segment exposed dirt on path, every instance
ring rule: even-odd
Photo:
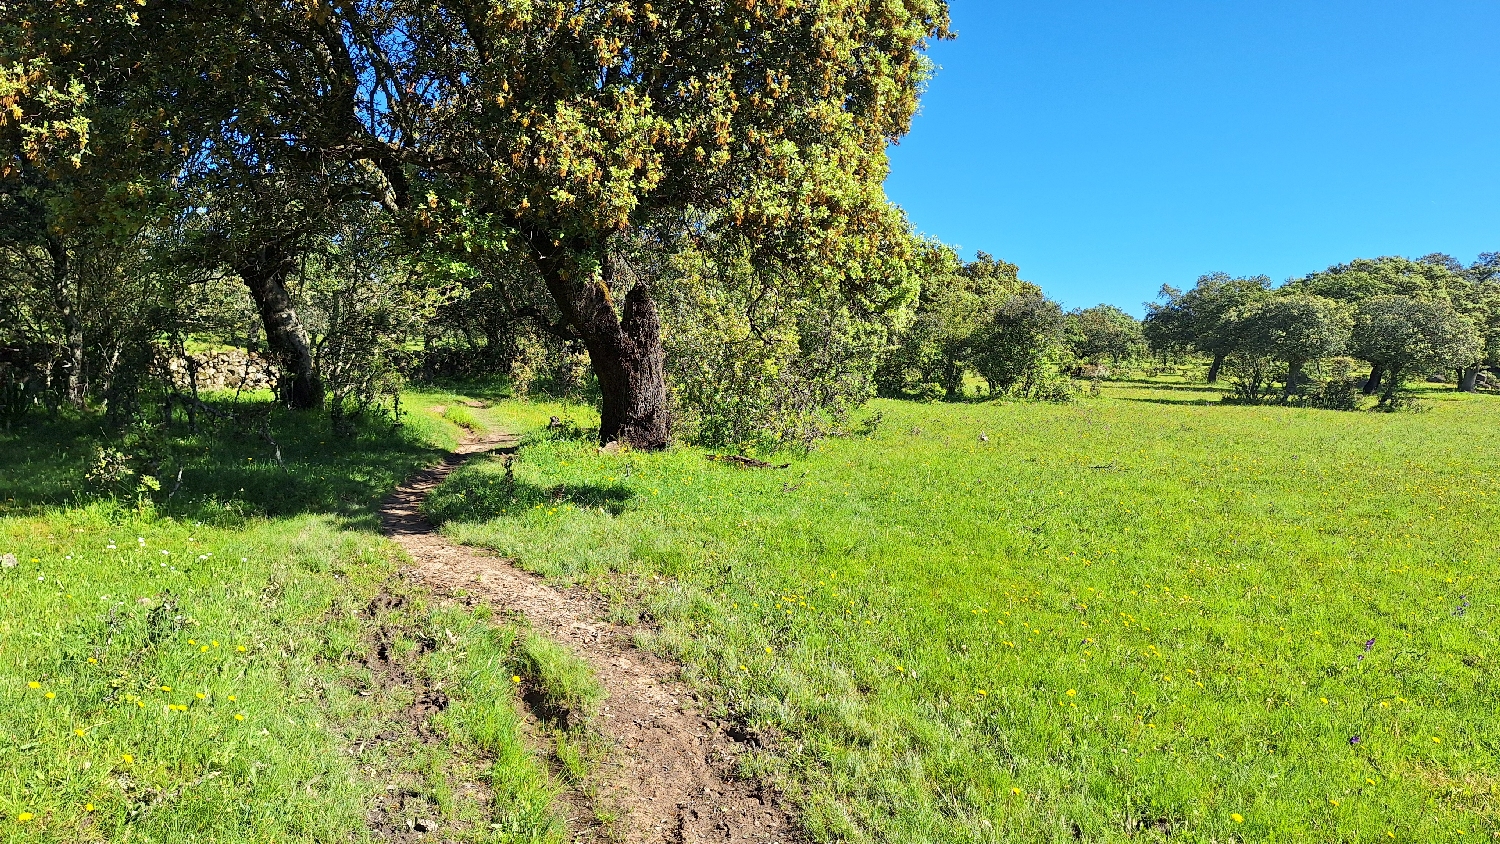
[[[773,792],[733,775],[740,747],[714,722],[700,714],[694,695],[676,679],[676,669],[669,663],[632,645],[633,629],[602,620],[604,605],[584,590],[558,590],[496,556],[448,541],[419,513],[427,494],[472,454],[512,450],[518,445],[514,437],[503,436],[467,442],[437,466],[418,474],[383,503],[381,514],[386,533],[405,548],[416,563],[414,574],[432,588],[448,594],[463,593],[524,617],[534,629],[569,646],[590,664],[608,693],[595,726],[611,746],[607,758],[596,765],[593,805],[579,793],[569,796],[569,831],[576,842],[612,841],[646,844],[703,844],[707,842],[788,843],[801,841],[789,809]],[[597,822],[595,808],[618,815],[607,827]]]

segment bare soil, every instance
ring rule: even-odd
[[[590,788],[568,795],[569,831],[576,842],[617,841],[644,844],[705,844],[711,842],[786,844],[803,841],[788,805],[767,786],[735,776],[737,758],[744,749],[720,724],[704,716],[695,695],[679,681],[674,665],[633,645],[634,628],[605,621],[603,602],[584,590],[559,590],[496,555],[454,543],[439,534],[419,510],[428,493],[473,454],[516,449],[515,437],[501,436],[467,442],[437,466],[420,473],[392,494],[380,510],[385,530],[415,561],[413,575],[438,592],[480,599],[503,611],[521,615],[534,630],[565,644],[590,664],[608,694],[594,726],[610,747],[605,759],[594,766]],[[615,816],[607,825],[596,820],[599,815]]]

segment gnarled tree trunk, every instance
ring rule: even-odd
[[[640,450],[659,450],[670,444],[670,419],[665,378],[665,356],[658,313],[647,284],[638,280],[627,294],[617,316],[607,284],[608,262],[604,264],[603,275],[584,275],[573,261],[558,257],[538,256],[547,286],[569,326],[584,343],[602,392],[600,441],[603,446],[615,441]]]
[[[1381,404],[1388,404],[1394,400],[1401,385],[1401,373],[1402,367],[1399,365],[1393,365],[1387,368],[1386,377],[1386,387],[1380,399]]]
[[[1478,377],[1483,367],[1481,364],[1475,364],[1460,370],[1460,377],[1458,386],[1458,390],[1464,392],[1476,392]]]
[[[1211,384],[1216,383],[1226,357],[1224,354],[1215,354],[1207,375],[1207,383]]]
[[[1284,385],[1284,395],[1290,395],[1299,393],[1305,380],[1303,369],[1305,362],[1294,360],[1288,362],[1288,371]]]
[[[1385,370],[1383,366],[1379,364],[1374,364],[1362,390],[1364,395],[1372,395],[1379,389]]]
[[[321,407],[323,400],[323,386],[315,371],[309,338],[294,309],[291,297],[286,287],[286,279],[292,267],[292,259],[275,244],[264,244],[234,257],[234,268],[245,282],[256,305],[266,334],[268,348],[281,373],[280,392],[282,399],[295,409],[315,409]]]

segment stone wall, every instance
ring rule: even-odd
[[[189,356],[197,366],[196,380],[199,392],[223,390],[259,390],[272,388],[276,379],[276,370],[271,363],[258,355],[238,349],[197,353]],[[175,357],[165,361],[164,366],[178,389],[189,390],[189,374],[188,359]]]

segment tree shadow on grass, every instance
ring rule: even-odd
[[[1152,381],[1132,379],[1121,379],[1105,382],[1106,384],[1130,386],[1145,389],[1176,392],[1215,393],[1224,393],[1224,388],[1217,385],[1164,383]]]
[[[233,525],[249,519],[315,514],[335,516],[348,528],[377,530],[374,507],[394,487],[423,466],[436,462],[444,452],[387,420],[366,422],[352,437],[335,437],[323,414],[287,411],[269,404],[239,404],[240,422],[199,417],[196,432],[180,419],[169,426],[120,432],[106,429],[96,417],[30,419],[0,435],[0,516],[37,514],[57,508],[114,500],[134,510],[144,500],[162,515],[220,525]],[[88,477],[98,465],[101,449],[120,453],[119,466],[129,470],[108,481]],[[152,476],[160,489],[142,488],[142,475]],[[265,426],[243,423],[248,418],[268,420]],[[228,414],[228,403],[218,408]]]
[[[1116,397],[1116,400],[1128,402],[1146,403],[1179,407],[1184,406],[1236,406],[1231,403],[1227,403],[1217,399],[1191,398],[1161,398],[1127,397]]]
[[[614,516],[625,513],[636,494],[625,484],[562,484],[546,487],[512,479],[495,473],[479,471],[456,474],[433,492],[423,509],[425,514],[435,523],[458,522],[478,523],[506,517],[515,518],[537,509],[546,510],[568,506],[585,510],[596,510]]]

